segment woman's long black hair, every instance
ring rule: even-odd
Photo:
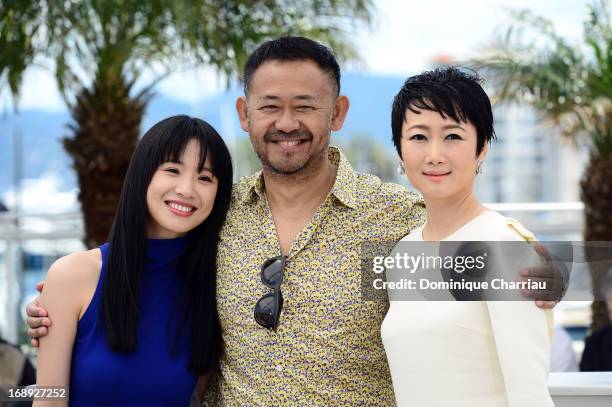
[[[216,259],[219,236],[230,202],[233,174],[231,158],[227,147],[215,129],[203,120],[186,116],[174,116],[161,121],[153,126],[140,140],[132,157],[127,171],[117,212],[109,238],[110,248],[103,288],[101,316],[105,324],[107,340],[113,350],[119,352],[133,352],[136,348],[140,301],[140,289],[146,250],[146,224],[148,217],[146,198],[148,186],[159,165],[168,161],[178,162],[189,141],[196,140],[200,147],[199,170],[203,167],[208,156],[213,172],[219,183],[212,211],[205,221],[189,233],[190,242],[179,260],[179,268],[184,284],[184,297],[178,305],[185,311],[183,321],[187,318],[191,323],[191,347],[190,368],[198,375],[210,369],[217,363],[221,348],[220,327],[216,306]]]

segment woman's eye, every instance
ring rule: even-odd
[[[175,174],[179,174],[179,173],[178,169],[174,168],[166,168],[164,171]]]
[[[208,182],[212,182],[212,178],[209,176],[200,176],[198,179],[201,181]]]
[[[456,134],[450,134],[446,136],[446,139],[453,140],[461,140],[463,139],[460,135]]]
[[[425,141],[427,139],[425,135],[419,134],[415,134],[408,139],[410,140],[421,141]]]

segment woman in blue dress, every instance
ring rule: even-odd
[[[96,249],[74,253],[59,259],[49,269],[39,303],[47,309],[55,327],[40,341],[37,382],[39,386],[69,386],[69,399],[64,403],[73,406],[187,406],[197,383],[198,395],[202,395],[210,372],[216,365],[221,348],[220,328],[215,303],[215,267],[218,238],[230,201],[232,178],[232,165],[229,151],[216,131],[204,121],[186,116],[174,116],[157,123],[140,140],[129,165],[109,242]]]

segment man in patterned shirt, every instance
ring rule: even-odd
[[[261,45],[248,59],[244,71],[244,96],[237,99],[236,106],[242,128],[249,133],[253,147],[262,163],[262,171],[241,180],[234,188],[230,210],[221,237],[218,255],[217,299],[224,346],[219,372],[213,376],[206,396],[208,405],[247,406],[354,405],[373,406],[394,405],[393,389],[379,328],[389,306],[383,301],[364,301],[361,296],[360,247],[365,242],[395,242],[425,221],[424,204],[420,197],[395,184],[384,183],[376,176],[356,173],[342,153],[329,145],[331,132],[341,130],[349,107],[348,97],[340,95],[340,69],[331,51],[319,43],[300,37],[284,37]],[[40,310],[33,302],[28,308],[28,315],[36,316]],[[44,319],[30,318],[30,328],[37,328]],[[44,327],[29,331],[33,338],[45,333]]]
[[[340,151],[329,146],[331,132],[340,130],[349,108],[348,97],[340,95],[340,69],[330,50],[314,41],[297,37],[285,37],[262,44],[248,59],[244,71],[244,95],[236,103],[241,126],[249,134],[254,149],[262,164],[262,171],[241,180],[235,187],[228,219],[221,237],[218,258],[218,306],[225,348],[220,375],[213,379],[209,400],[216,405],[352,405],[378,406],[395,405],[392,384],[380,335],[380,326],[388,308],[388,303],[363,300],[361,296],[360,247],[365,242],[396,242],[425,220],[424,204],[420,197],[395,184],[384,183],[376,176],[356,173]],[[282,255],[285,264],[275,271],[283,276],[281,285],[282,307],[273,301],[276,291],[265,285],[260,275],[270,259]],[[256,321],[259,302],[270,299],[268,320]],[[283,308],[277,315],[275,307]],[[264,327],[269,321],[272,329]]]

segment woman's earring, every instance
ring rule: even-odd
[[[482,165],[483,167],[483,161],[479,160],[477,161],[476,174],[482,174],[483,172]]]
[[[398,161],[397,173],[400,175],[405,175],[405,169],[401,160],[399,163]]]

